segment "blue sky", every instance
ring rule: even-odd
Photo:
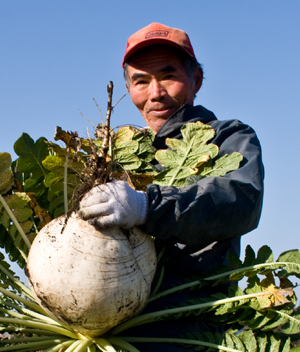
[[[106,87],[110,80],[114,82],[114,99],[115,103],[126,92],[121,66],[127,38],[136,31],[152,22],[158,22],[185,30],[189,35],[199,62],[204,66],[205,80],[195,102],[213,111],[219,119],[238,119],[255,128],[262,145],[264,166],[266,170],[264,207],[259,228],[244,236],[242,242],[244,248],[248,243],[256,250],[265,243],[272,248],[276,258],[282,251],[299,247],[299,203],[300,189],[299,182],[300,80],[300,2],[296,0],[223,0],[159,0],[146,1],[56,0],[1,0],[0,5],[0,105],[1,127],[0,152],[10,152],[14,159],[13,144],[24,131],[36,139],[43,136],[52,141],[56,125],[78,133],[82,136],[86,136],[87,121],[80,115],[79,110],[94,124],[100,123],[99,113],[93,101],[93,97],[105,113],[107,101]],[[144,125],[141,117],[127,95],[117,106],[112,117],[112,127],[126,124]]]

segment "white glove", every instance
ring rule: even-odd
[[[91,225],[102,227],[108,227],[117,226],[125,229],[129,229],[135,226],[144,224],[146,221],[148,209],[146,192],[133,190],[125,181],[116,180],[118,181],[109,182],[95,187],[85,195],[80,203],[79,215],[82,219],[87,220]]]

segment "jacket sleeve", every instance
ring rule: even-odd
[[[148,218],[146,224],[141,227],[144,232],[157,238],[166,240],[168,239],[185,244],[201,244],[206,245],[212,242],[238,237],[256,228],[258,224],[262,207],[264,171],[261,156],[261,149],[259,141],[253,129],[237,120],[228,121],[212,121],[211,126],[215,129],[216,135],[212,142],[220,147],[219,156],[237,151],[244,156],[239,169],[231,172],[222,177],[209,177],[202,179],[195,184],[179,188],[168,186],[149,185],[147,191],[149,206]]]

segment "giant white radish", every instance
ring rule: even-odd
[[[135,314],[144,306],[148,299],[156,267],[156,255],[153,240],[148,236],[135,227],[126,234],[121,229],[113,227],[99,231],[73,213],[65,225],[66,219],[65,215],[52,221],[41,230],[35,239],[30,250],[27,265],[27,273],[30,284],[41,306],[51,315],[62,323],[87,336],[98,336]]]

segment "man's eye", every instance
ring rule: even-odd
[[[174,74],[169,74],[165,76],[164,79],[167,80],[173,79],[175,76]]]
[[[135,85],[142,85],[147,84],[147,81],[145,80],[139,80],[135,82]]]

